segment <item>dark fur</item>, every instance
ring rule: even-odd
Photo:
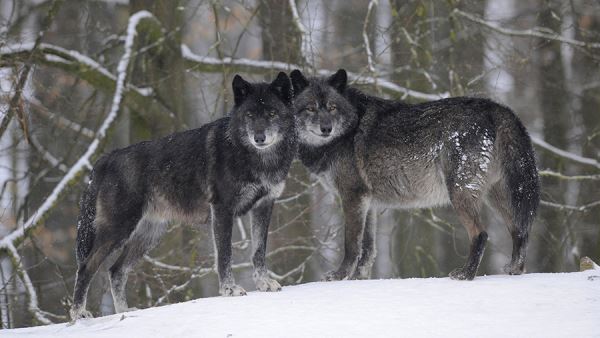
[[[487,241],[487,234],[479,216],[481,205],[484,200],[501,214],[513,237],[513,256],[505,271],[512,274],[521,274],[524,269],[527,239],[539,202],[539,182],[532,145],[526,129],[510,109],[486,99],[463,97],[452,98],[412,105],[370,96],[346,85],[346,72],[341,70],[329,78],[306,78],[298,71],[291,72],[298,129],[300,160],[313,172],[340,194],[346,222],[344,259],[339,269],[327,275],[325,279],[368,278],[375,255],[373,214],[377,208],[422,208],[451,204],[468,232],[471,242],[470,256],[464,266],[450,273],[451,278],[472,280],[475,276]]]
[[[252,219],[254,278],[258,289],[265,291],[280,291],[279,284],[268,277],[265,262],[267,234],[274,200],[281,194],[286,176],[297,149],[294,120],[291,108],[291,85],[286,73],[281,73],[271,84],[250,84],[237,75],[233,82],[235,105],[229,116],[196,129],[174,134],[155,141],[142,142],[113,152],[100,158],[93,169],[90,183],[81,200],[81,212],[78,223],[77,252],[78,269],[71,315],[73,319],[91,315],[85,309],[85,300],[90,281],[100,265],[111,253],[122,248],[120,255],[109,271],[116,312],[126,311],[125,288],[128,273],[144,254],[157,244],[171,219],[187,223],[205,224],[211,221],[215,243],[216,264],[219,276],[221,295],[242,295],[246,292],[235,284],[231,271],[231,238],[234,219],[250,211]]]

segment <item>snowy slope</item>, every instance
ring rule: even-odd
[[[409,337],[432,336],[459,337],[600,337],[600,269],[582,272],[555,274],[529,274],[521,276],[508,276],[502,275],[478,277],[472,282],[454,281],[447,278],[351,281],[308,284],[286,287],[279,293],[250,292],[246,297],[226,298],[222,297],[206,298],[173,305],[147,309],[129,313],[79,321],[73,327],[62,324],[40,327],[0,331],[0,336],[123,337],[318,337]]]

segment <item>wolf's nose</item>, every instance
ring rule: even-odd
[[[322,134],[327,135],[329,135],[332,131],[332,126],[321,126],[320,129]]]
[[[259,133],[254,135],[254,141],[258,144],[263,144],[265,142],[266,138],[265,134],[261,133]]]

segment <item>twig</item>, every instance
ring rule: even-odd
[[[38,63],[55,67],[74,74],[100,89],[113,92],[115,88],[117,77],[96,61],[89,57],[76,51],[63,48],[55,45],[44,43],[40,43],[36,53],[34,55]],[[20,43],[0,47],[0,67],[6,67],[20,62],[24,54],[27,55],[33,49],[34,43]],[[145,101],[152,94],[151,90],[139,88],[130,84],[128,84],[124,91],[125,102],[137,110],[143,105],[139,102]]]
[[[600,206],[600,201],[597,201],[593,202],[580,206],[575,206],[556,203],[542,200],[540,203],[541,205],[559,209],[560,210],[568,210],[582,212],[588,211],[587,210],[595,207]]]
[[[25,117],[22,111],[22,105],[21,97],[31,69],[32,67],[32,58],[46,32],[50,26],[56,13],[62,4],[64,0],[54,0],[47,16],[44,21],[43,27],[39,33],[24,64],[24,68],[20,75],[13,95],[10,101],[8,110],[0,123],[0,137],[1,139],[8,126],[14,114],[16,113],[26,138],[29,140]]]
[[[85,136],[89,138],[94,138],[95,132],[75,122],[63,117],[53,113],[46,108],[36,97],[32,97],[28,99],[29,104],[36,108],[32,110],[34,112],[47,119],[55,122],[58,127],[64,130],[69,129],[76,133],[80,133]]]
[[[104,121],[98,130],[94,139],[89,146],[87,150],[69,170],[61,180],[54,188],[49,196],[25,223],[0,240],[0,250],[7,252],[13,257],[18,257],[15,246],[24,238],[28,231],[36,227],[47,213],[52,209],[59,197],[66,189],[71,181],[77,178],[80,173],[90,166],[90,160],[100,147],[100,143],[106,136],[107,132],[112,125],[119,113],[127,76],[127,72],[131,58],[131,54],[137,25],[143,19],[150,19],[154,18],[151,13],[143,10],[132,15],[129,20],[125,45],[125,51],[119,62],[117,69],[117,78],[115,91],[112,102],[111,108]],[[30,283],[30,287],[26,285],[26,289],[29,296],[29,308],[40,322],[47,324],[51,322],[37,308],[37,296],[27,273],[22,267],[19,261],[15,260],[14,264],[20,273],[21,277],[25,284]]]
[[[155,259],[148,256],[144,256],[144,259],[148,262],[160,268],[175,271],[188,272],[192,272],[191,276],[183,283],[179,285],[174,285],[170,288],[166,290],[162,296],[158,298],[154,305],[156,306],[162,304],[168,297],[171,293],[185,289],[189,285],[192,280],[203,277],[212,273],[216,273],[215,266],[193,269],[186,267],[177,266],[163,263]],[[266,256],[267,258],[282,252],[293,250],[306,250],[311,251],[310,258],[317,249],[309,246],[295,245],[284,246],[270,252]],[[304,269],[303,267],[306,263],[307,259],[305,259],[300,265],[283,275],[279,275],[271,271],[268,271],[269,276],[280,281],[286,278],[290,275]],[[253,266],[252,262],[245,262],[232,265],[232,270],[238,270],[252,267]]]
[[[270,72],[274,70],[285,71],[301,68],[300,65],[276,61],[264,61],[245,59],[246,58],[233,59],[228,57],[221,59],[205,56],[198,55],[191,51],[184,43],[182,46],[182,54],[189,68],[193,70],[201,70],[205,72],[220,72],[222,64],[226,63],[236,71],[252,73],[261,73]],[[385,91],[391,94],[400,95],[404,95],[423,100],[437,100],[441,98],[445,98],[449,96],[449,92],[430,94],[412,90],[398,85],[386,79],[360,75],[352,72],[348,72],[348,78],[353,82],[360,84],[377,84]],[[332,75],[334,71],[320,69],[316,71],[316,75],[324,76]]]
[[[43,311],[39,309],[37,293],[29,276],[22,263],[21,257],[17,251],[15,247],[12,242],[4,246],[5,252],[6,250],[11,258],[12,263],[21,279],[28,295],[28,309],[34,316],[36,320],[43,324],[51,324],[52,322]]]
[[[575,154],[569,152],[556,147],[548,143],[542,139],[531,135],[532,142],[538,146],[542,147],[542,148],[551,152],[559,156],[579,163],[593,166],[600,169],[600,162],[594,159],[590,158],[583,157],[579,155]]]
[[[40,62],[79,74],[88,81],[105,89],[114,85],[115,76],[95,61],[79,52],[48,44],[42,43],[37,50],[47,57],[41,59]],[[267,73],[274,70],[285,71],[302,68],[300,65],[275,61],[259,61],[242,58],[234,59],[227,57],[221,59],[194,54],[186,45],[182,45],[182,54],[187,65],[190,70],[201,70],[205,72],[221,73],[224,63],[235,71],[253,73]],[[430,94],[409,89],[382,78],[376,78],[349,72],[348,77],[352,81],[359,84],[376,84],[389,94],[408,96],[421,100],[434,100],[449,97],[449,93],[445,92]],[[0,47],[0,67],[11,63],[6,61],[15,60],[21,54],[28,51],[32,48],[31,43]],[[152,93],[128,84],[125,90],[126,98],[130,95],[132,100],[127,102],[136,110],[138,102]],[[316,71],[316,75],[325,76],[333,74],[330,70],[321,69]],[[88,70],[80,72],[81,69]]]
[[[310,35],[306,28],[303,24],[300,17],[295,0],[289,0],[289,4],[292,14],[293,22],[300,35],[301,39],[301,44],[300,49],[303,66],[304,65],[309,67],[314,64],[314,57],[310,51],[312,47],[310,40]]]
[[[492,30],[505,35],[524,37],[533,37],[556,41],[579,47],[598,49],[600,49],[600,43],[587,42],[566,38],[555,32],[547,28],[536,27],[531,29],[523,30],[518,30],[501,27],[477,17],[469,13],[464,12],[455,8],[451,15],[458,15],[465,18],[470,21],[484,26]]]
[[[32,148],[41,154],[43,159],[49,163],[52,167],[56,167],[61,171],[65,173],[69,170],[62,160],[57,158],[48,151],[39,141],[35,135],[31,135],[31,142],[30,147]]]
[[[367,31],[372,10],[378,5],[378,0],[371,0],[368,5],[367,13],[364,21],[362,33],[363,41],[365,49],[367,56],[367,66],[369,71],[373,76],[375,73],[375,68],[373,60],[373,54],[371,49],[368,35]]]
[[[540,176],[552,177],[565,180],[600,180],[600,175],[572,175],[574,176],[565,175],[561,173],[549,170],[542,170],[538,172]]]

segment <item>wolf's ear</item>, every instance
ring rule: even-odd
[[[290,104],[292,99],[292,90],[290,80],[286,73],[280,72],[275,80],[269,86],[272,91],[286,104]]]
[[[235,106],[239,106],[246,98],[252,91],[252,87],[250,83],[244,80],[241,76],[236,74],[234,78],[232,83],[232,87],[234,95],[234,102]]]
[[[342,91],[343,93],[346,88],[347,82],[347,74],[345,70],[344,69],[340,69],[334,74],[328,78],[327,82],[330,86],[334,87],[337,91],[341,93]]]
[[[291,80],[295,96],[301,92],[309,85],[308,81],[300,71],[296,69],[291,72],[290,75]]]

